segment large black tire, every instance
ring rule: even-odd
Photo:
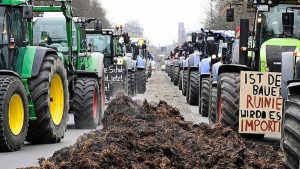
[[[171,66],[170,69],[170,74],[171,82],[175,81],[174,80],[174,66]]]
[[[179,82],[179,67],[175,67],[174,69],[173,82],[175,86],[177,86]]]
[[[239,115],[239,108],[240,80],[240,74],[238,73],[224,73],[219,76],[218,84],[217,97],[217,121],[221,123],[223,127],[231,127],[233,130],[238,131]]]
[[[209,109],[210,92],[210,77],[203,77],[201,81],[200,87],[201,85],[201,90],[200,89],[199,93],[201,92],[201,94],[199,94],[199,112],[203,117],[208,117]]]
[[[98,125],[101,125],[102,124],[102,120],[104,116],[105,106],[106,99],[105,96],[105,75],[103,70],[103,75],[100,80],[101,84],[100,82],[100,91],[101,89],[100,96],[101,96],[100,105],[99,118]]]
[[[180,70],[179,73],[179,77],[178,84],[179,90],[182,90],[182,80],[183,70]]]
[[[183,83],[182,90],[182,95],[185,96],[186,96],[187,92],[187,88],[188,74],[188,70],[184,70],[183,73],[183,81],[182,85]]]
[[[83,78],[78,78],[75,80],[74,91],[72,110],[74,112],[74,116],[75,128],[80,129],[94,129],[97,127],[99,120],[101,106],[100,105],[101,102],[99,101],[101,97],[100,96],[98,80],[95,78],[91,78],[81,77]]]
[[[136,76],[136,79],[139,79],[137,85],[138,83],[137,87],[137,90],[138,94],[142,94],[145,93],[146,89],[146,84],[147,76],[144,69],[140,69],[142,70],[138,70],[136,74],[137,78]]]
[[[299,113],[300,109],[300,93],[296,93],[298,94],[293,94],[289,95],[285,105],[286,105],[285,109],[284,122],[283,141],[284,163],[284,168],[291,169],[299,169],[300,163],[299,165],[300,155],[300,117]]]
[[[132,81],[133,95],[136,96],[137,94],[137,83],[136,76],[136,72],[132,72],[131,79],[132,77],[131,83]]]
[[[2,75],[0,77],[0,89],[1,87],[0,96],[0,152],[9,151],[14,151],[19,150],[24,143],[28,128],[28,103],[25,89],[20,79],[14,76]],[[10,108],[14,107],[20,110],[23,106],[23,111],[19,111],[19,113],[23,113],[23,119],[21,114],[17,114],[16,118],[20,122],[19,124],[15,123],[14,127],[17,127],[12,130],[10,126],[10,113]],[[18,107],[13,104],[17,104],[20,106]],[[13,102],[16,100],[18,102]]]
[[[60,142],[64,138],[64,134],[66,130],[67,126],[69,107],[69,97],[68,82],[66,70],[63,63],[57,55],[49,54],[43,60],[38,76],[33,78],[28,81],[29,87],[30,92],[31,90],[31,97],[33,101],[34,106],[37,119],[29,121],[29,127],[28,134],[26,138],[27,141],[33,143],[53,143]],[[54,79],[60,77],[63,88],[61,94],[63,94],[64,101],[63,106],[63,111],[61,115],[59,115],[61,118],[60,122],[55,123],[53,118],[51,114],[50,107],[52,98],[50,98],[51,87],[51,83]]]
[[[213,86],[211,86],[210,91],[210,96],[209,111],[208,117],[209,121],[209,124],[216,124],[216,120],[217,106],[217,87]]]
[[[133,73],[130,71],[128,71],[127,76],[127,86],[128,90],[127,88],[128,92],[128,95],[131,97],[135,96],[134,95],[134,85],[132,81],[133,80],[132,77]]]
[[[199,76],[199,72],[197,71],[191,71],[190,74],[190,80],[188,84],[188,88],[187,101],[190,105],[195,105],[196,107],[199,103],[199,81],[200,77]]]

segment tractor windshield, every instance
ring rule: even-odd
[[[7,8],[3,7],[0,7],[0,33],[1,31],[0,36],[0,44],[7,44],[8,42],[7,26]]]
[[[87,34],[87,40],[89,45],[92,45],[92,50],[96,52],[100,52],[100,53],[104,54],[105,57],[109,57],[112,56],[111,44],[112,40],[112,36],[110,35],[92,34]]]
[[[56,18],[38,18],[34,24],[33,28],[34,38],[34,45],[45,46],[50,47],[54,47],[58,49],[58,51],[63,50],[69,51],[66,47],[68,47],[68,42],[66,28],[66,23],[65,18],[58,19]],[[73,49],[76,49],[77,44],[76,41],[76,37],[73,37]],[[73,31],[72,35],[76,35],[76,30],[73,30]],[[75,25],[73,23],[73,29],[75,29]]]
[[[276,38],[283,37],[283,32],[282,17],[282,13],[286,11],[287,7],[293,7],[293,5],[277,5],[279,6],[272,7],[269,12],[265,12],[261,13],[262,15],[262,33],[261,31],[262,36],[261,43],[272,38]],[[300,38],[300,12],[299,10],[295,10],[294,13],[295,13],[294,17],[294,27],[293,38]]]

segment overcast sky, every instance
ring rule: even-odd
[[[146,37],[150,40],[150,42],[156,45],[164,45],[172,43],[173,40],[177,41],[178,22],[184,22],[185,24],[186,30],[199,30],[201,27],[207,11],[210,6],[206,3],[210,0],[99,0],[103,6],[106,10],[107,16],[113,24],[123,24],[129,20],[138,20],[144,29],[144,33]]]

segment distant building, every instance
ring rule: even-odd
[[[178,25],[178,43],[181,44],[185,41],[185,35],[186,35],[185,31],[185,27],[183,22],[180,22]]]

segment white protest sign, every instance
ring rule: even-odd
[[[281,96],[281,73],[271,72],[263,72],[241,71],[240,92],[240,98],[239,121],[239,133],[252,133],[256,134],[277,133],[281,133],[282,118],[282,114],[283,100]]]

